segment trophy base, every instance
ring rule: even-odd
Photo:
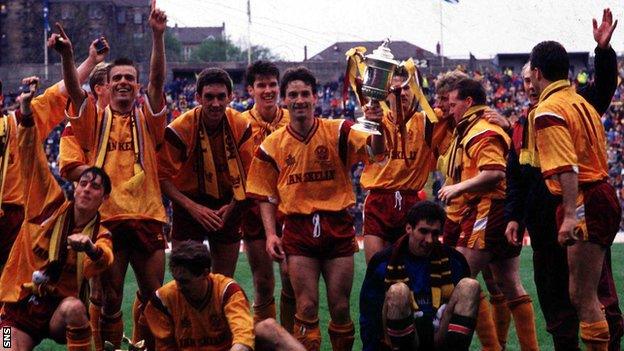
[[[370,121],[368,120],[364,117],[361,117],[357,119],[357,123],[351,126],[351,129],[373,135],[381,135],[381,132],[377,129],[379,129],[379,123]]]

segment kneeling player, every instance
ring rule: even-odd
[[[111,234],[100,225],[98,209],[111,192],[111,182],[105,172],[95,167],[86,169],[80,176],[74,195],[75,201],[66,201],[62,191],[48,168],[47,159],[38,141],[38,133],[30,107],[33,92],[21,96],[21,119],[18,131],[18,139],[21,162],[21,173],[25,180],[26,208],[26,219],[17,237],[0,280],[0,301],[4,304],[0,320],[0,327],[10,327],[12,339],[9,348],[16,350],[32,350],[43,338],[51,338],[60,343],[67,343],[68,350],[91,350],[91,331],[85,305],[88,294],[88,279],[105,270],[113,261]]]
[[[375,255],[369,264],[360,295],[360,316],[361,334],[364,350],[468,350],[472,337],[478,311],[480,290],[479,284],[476,280],[469,278],[469,268],[463,256],[449,246],[437,242],[447,215],[439,205],[426,201],[414,205],[409,211],[406,219],[405,234],[392,246]]]
[[[256,325],[256,334],[254,338],[254,325],[247,299],[244,292],[234,280],[219,274],[210,273],[211,259],[207,247],[201,243],[189,240],[180,242],[173,248],[170,259],[170,269],[175,280],[158,289],[154,298],[148,305],[145,312],[149,326],[156,340],[156,350],[253,350],[256,343],[257,349],[284,350],[304,350],[300,344],[271,318]]]

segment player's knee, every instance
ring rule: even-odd
[[[75,324],[81,325],[85,322],[87,317],[87,313],[85,305],[80,300],[73,297],[69,297],[64,299],[61,303],[59,307],[59,311],[64,318],[65,322],[70,325]]]
[[[470,278],[464,278],[459,281],[454,290],[453,297],[457,302],[455,306],[455,312],[461,315],[467,316],[475,314],[478,310],[479,300],[481,290],[479,282],[477,280]]]
[[[300,301],[297,301],[297,313],[303,317],[310,320],[315,319],[318,311],[318,303],[310,299],[300,299]]]
[[[577,311],[587,305],[590,295],[587,290],[580,287],[571,285],[569,290],[570,300],[577,310]]]
[[[390,287],[386,293],[385,306],[386,304],[386,317],[392,319],[398,319],[406,317],[411,311],[411,295],[412,293],[407,285],[403,283],[395,283]]]

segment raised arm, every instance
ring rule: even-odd
[[[48,42],[48,47],[53,48],[61,55],[63,75],[63,81],[69,97],[74,107],[77,108],[82,105],[86,97],[86,95],[81,86],[78,72],[75,66],[73,48],[72,44],[60,23],[55,23],[59,33],[53,33]]]
[[[152,49],[150,63],[150,70],[148,87],[147,92],[150,105],[154,111],[160,111],[164,106],[164,82],[166,75],[166,64],[164,38],[164,34],[166,27],[167,17],[164,12],[156,7],[156,1],[152,0],[151,5],[151,10],[149,22],[152,29]]]
[[[595,74],[594,81],[578,89],[578,93],[584,97],[600,114],[604,114],[609,106],[617,85],[617,59],[616,54],[610,44],[611,37],[617,25],[617,20],[613,21],[613,16],[609,8],[603,10],[603,16],[600,24],[593,18],[593,33],[596,44],[594,66]]]

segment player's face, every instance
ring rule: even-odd
[[[139,85],[137,79],[138,74],[136,70],[133,66],[115,66],[111,68],[109,85],[110,89],[110,97],[111,101],[123,103],[128,103],[133,102],[139,89]]]
[[[279,92],[278,81],[275,76],[264,76],[260,75],[255,77],[256,78],[252,86],[248,86],[248,92],[253,98],[256,105],[259,109],[276,106],[279,96]]]
[[[533,105],[537,104],[539,96],[538,96],[534,87],[531,80],[531,72],[530,68],[526,68],[528,69],[523,70],[522,74],[523,78],[523,88],[529,99],[530,104]]]
[[[202,114],[210,120],[220,120],[225,114],[226,109],[231,100],[231,96],[228,92],[227,87],[223,84],[220,83],[216,84],[211,84],[205,85],[202,89],[201,94],[196,94],[196,98],[202,107]]]
[[[107,106],[110,102],[110,91],[109,86],[106,82],[105,84],[98,84],[94,87],[96,91],[99,103],[100,101],[102,105],[103,106]]]
[[[439,221],[429,222],[421,220],[413,227],[409,224],[406,225],[406,232],[409,236],[409,249],[412,254],[420,257],[427,256],[431,253],[434,243],[436,243],[441,232],[442,225]]]
[[[409,86],[409,84],[401,88],[406,79],[405,77],[397,76],[393,76],[391,83],[394,88],[401,89],[401,104],[404,116],[407,117],[406,115],[410,110],[414,95]]]
[[[312,87],[301,80],[295,80],[288,83],[285,91],[286,95],[284,99],[292,119],[295,120],[302,121],[309,118],[314,118],[314,108],[317,101],[317,96],[312,91]]]
[[[449,94],[450,93],[447,92],[443,93],[437,93],[436,95],[435,106],[441,110],[443,114],[444,118],[448,116],[450,112],[449,101]]]
[[[74,193],[74,204],[77,209],[87,211],[93,211],[98,209],[106,197],[101,177],[88,172],[82,176],[79,180]]]
[[[536,68],[532,68],[534,69],[530,69],[529,75],[531,84],[533,86],[535,93],[538,97],[541,93],[539,82],[541,77],[541,72]]]
[[[193,298],[197,295],[198,289],[201,289],[202,284],[202,280],[206,279],[204,275],[194,276],[190,271],[183,267],[179,266],[175,266],[171,271],[172,275],[176,282],[176,283],[180,290],[186,297]]]
[[[462,118],[464,114],[472,105],[472,98],[468,97],[462,100],[458,96],[458,90],[454,90],[449,93],[449,108],[450,112],[453,116],[456,122],[459,122]]]

